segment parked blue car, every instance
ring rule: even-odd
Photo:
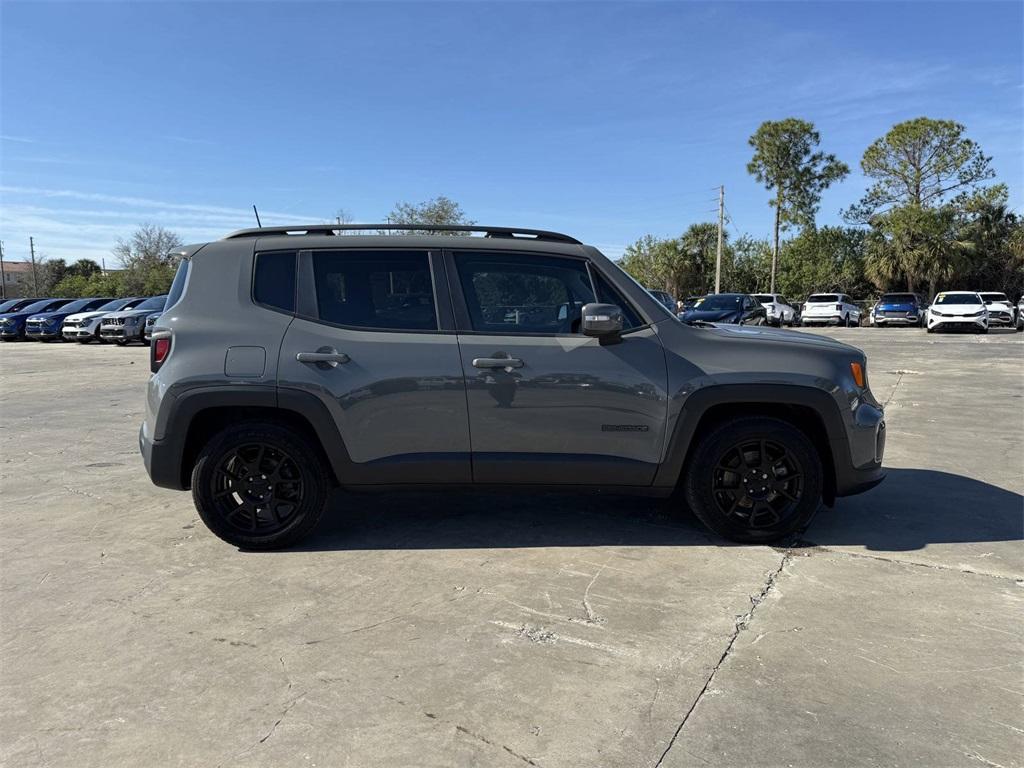
[[[927,302],[919,295],[912,293],[888,293],[882,295],[871,311],[870,320],[871,325],[881,327],[893,325],[914,326],[924,327],[925,323]]]
[[[51,298],[38,300],[17,310],[6,312],[0,316],[0,338],[4,341],[11,341],[25,338],[26,319],[39,313],[54,312],[74,300],[66,298]]]
[[[28,316],[25,322],[25,337],[29,339],[42,340],[63,339],[62,332],[63,321],[70,315],[93,310],[113,300],[109,297],[77,299],[64,304],[54,310],[34,313]]]
[[[0,303],[0,315],[8,313],[16,312],[40,300],[37,298],[16,298],[6,300]]]

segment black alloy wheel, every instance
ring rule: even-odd
[[[783,444],[771,440],[758,439],[742,441],[728,448],[713,470],[712,492],[719,511],[725,518],[734,518],[747,528],[761,528],[779,524],[792,514],[800,502],[803,491],[803,471],[798,461]]]
[[[326,506],[330,483],[324,463],[317,451],[309,445],[308,439],[283,426],[263,423],[243,423],[225,429],[204,446],[192,471],[193,500],[204,523],[220,538],[243,549],[264,550],[285,547],[307,535],[317,524]]]
[[[216,511],[228,525],[244,533],[253,534],[278,532],[288,525],[298,508],[303,496],[303,479],[295,459],[281,449],[265,442],[254,442],[241,445],[223,454],[210,479],[210,492]]]
[[[731,540],[750,543],[764,543],[778,540],[806,527],[820,505],[823,483],[822,462],[817,450],[807,435],[791,423],[771,417],[742,417],[720,425],[697,442],[688,462],[682,485],[688,507],[710,529]]]

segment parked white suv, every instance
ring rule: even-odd
[[[1006,327],[1013,327],[1015,323],[1015,308],[1006,295],[1000,292],[979,292],[978,294],[985,304],[988,311],[988,317],[989,327],[1001,326]]]
[[[785,324],[793,327],[797,318],[797,312],[787,299],[780,294],[753,294],[754,298],[766,309],[768,324],[780,327]]]
[[[860,324],[861,310],[847,295],[843,294],[830,293],[828,294],[813,294],[807,299],[802,310],[800,322],[802,326],[815,325],[829,325],[856,326]]]
[[[927,324],[927,332],[931,333],[937,330],[972,330],[987,334],[989,326],[989,314],[985,302],[978,293],[970,291],[939,292],[928,309]]]

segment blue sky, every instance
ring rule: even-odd
[[[108,257],[113,244],[142,221],[163,224],[191,241],[211,239],[254,222],[249,205],[258,204],[264,224],[327,221],[342,207],[359,221],[381,221],[397,200],[420,201],[442,193],[455,198],[477,222],[560,229],[616,255],[645,232],[667,237],[714,215],[717,185],[725,184],[731,231],[767,236],[772,221],[766,193],[746,172],[747,139],[762,120],[796,116],[815,122],[827,149],[855,168],[849,179],[825,193],[818,223],[837,223],[839,209],[858,199],[866,186],[856,167],[865,147],[897,121],[923,115],[962,121],[1010,187],[1012,208],[1023,210],[1022,3],[520,3],[98,3],[2,2],[0,9],[0,232],[7,259],[27,258],[29,236],[51,258]]]

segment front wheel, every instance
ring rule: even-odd
[[[326,506],[331,485],[323,459],[302,437],[287,428],[267,423],[244,423],[229,427],[218,434],[203,448],[193,469],[191,480],[193,499],[202,520],[213,533],[223,540],[240,548],[252,550],[270,550],[286,547],[302,539],[315,528]]]
[[[690,509],[708,528],[733,541],[755,543],[776,541],[805,528],[819,507],[823,484],[822,464],[816,450],[806,434],[787,422],[769,417],[745,417],[724,423],[701,440],[688,464],[683,482],[686,501]]]

